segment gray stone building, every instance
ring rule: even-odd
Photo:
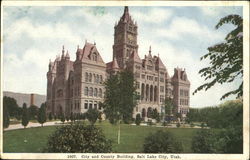
[[[49,63],[49,70],[47,73],[47,111],[56,114],[63,113],[67,114],[74,113],[84,113],[90,108],[95,108],[102,110],[98,103],[103,101],[103,98],[105,93],[103,83],[110,74],[118,72],[125,68],[129,68],[134,73],[136,81],[137,91],[140,95],[140,99],[138,104],[134,110],[134,116],[138,113],[146,117],[148,111],[156,108],[158,112],[163,112],[164,100],[168,97],[173,99],[175,111],[180,113],[185,117],[189,109],[189,98],[190,83],[187,77],[185,70],[178,68],[174,68],[174,75],[170,77],[166,68],[159,56],[152,55],[151,47],[143,59],[139,57],[138,53],[137,34],[138,26],[131,18],[128,7],[124,7],[124,12],[118,23],[114,26],[114,32],[113,59],[110,63],[105,63],[96,47],[97,45],[86,42],[83,48],[76,48],[76,61],[71,61],[67,50],[66,54],[63,46],[61,57],[56,57],[55,61]]]

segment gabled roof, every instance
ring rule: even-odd
[[[157,57],[156,64],[160,67],[158,68],[166,69],[165,65],[163,63],[160,58],[161,57]]]
[[[187,76],[185,69],[183,70],[182,68],[178,68],[178,67],[174,69],[174,74],[171,79],[175,80],[179,80],[186,81],[189,85],[190,83],[188,79]]]
[[[117,60],[115,57],[114,60],[106,64],[108,70],[109,69],[120,69],[118,65]]]
[[[134,50],[130,56],[130,59],[134,61],[135,62],[141,63],[142,61],[139,56],[136,50]]]
[[[90,51],[94,51],[98,52],[94,44],[93,44],[86,42],[83,49],[83,56],[87,58],[90,54],[92,52]]]
[[[97,61],[103,63],[104,63],[104,62],[97,49],[95,44],[90,43],[86,42],[82,50],[80,49],[78,49],[79,51],[82,56],[81,55],[82,60],[85,59],[90,59],[90,55],[93,53],[96,53],[97,55]]]

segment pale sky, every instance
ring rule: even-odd
[[[71,60],[75,61],[75,53],[78,45],[82,48],[86,40],[93,43],[96,42],[97,48],[106,63],[112,60],[112,51],[114,28],[115,22],[119,20],[125,8],[121,6],[115,7],[40,7],[4,7],[3,16],[3,90],[16,92],[29,93],[46,94],[46,75],[48,68],[49,59],[55,60],[56,55],[61,54],[62,44],[69,51]],[[207,53],[207,48],[224,40],[227,33],[235,27],[231,25],[225,25],[216,31],[215,26],[221,18],[230,14],[238,14],[242,16],[242,7],[158,7],[134,7],[130,6],[129,11],[132,17],[138,23],[138,33],[139,55],[142,59],[147,52],[151,44],[153,56],[159,54],[171,77],[175,67],[185,68],[191,84],[190,94],[191,93],[199,86],[205,82],[197,72],[208,65],[208,61],[200,61],[200,57]],[[224,102],[219,99],[225,93],[239,86],[239,82],[234,82],[230,84],[217,85],[206,91],[202,91],[190,96],[190,107],[201,107],[214,105]],[[232,99],[236,97],[230,97],[225,100]]]

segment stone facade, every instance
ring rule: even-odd
[[[138,113],[147,116],[148,111],[156,108],[158,112],[163,112],[164,100],[168,97],[172,98],[175,106],[175,112],[181,113],[185,116],[189,108],[189,96],[190,84],[185,69],[175,68],[174,75],[170,77],[166,68],[159,56],[153,56],[150,46],[148,52],[142,60],[138,55],[137,32],[138,26],[132,19],[129,13],[128,7],[124,7],[124,12],[118,23],[114,26],[114,31],[113,60],[108,63],[104,63],[101,56],[96,47],[96,45],[86,42],[83,48],[77,48],[75,61],[71,61],[69,55],[68,51],[66,53],[63,46],[61,57],[57,57],[54,62],[49,62],[49,70],[47,73],[47,111],[57,115],[62,112],[66,114],[75,113],[84,113],[90,108],[95,108],[102,110],[98,103],[103,101],[104,93],[105,93],[103,83],[108,76],[125,68],[129,68],[134,73],[136,80],[137,91],[140,95],[140,99],[138,104],[134,110],[134,116]]]

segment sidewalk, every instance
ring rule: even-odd
[[[13,130],[19,129],[23,129],[24,127],[23,128],[22,124],[12,124],[14,125],[9,125],[9,127],[4,129],[4,131]],[[42,125],[45,126],[51,126],[61,124],[61,121],[53,121],[51,122],[46,122]],[[37,127],[41,127],[41,125],[42,124],[38,123],[29,122],[27,126],[25,127],[28,128]]]

